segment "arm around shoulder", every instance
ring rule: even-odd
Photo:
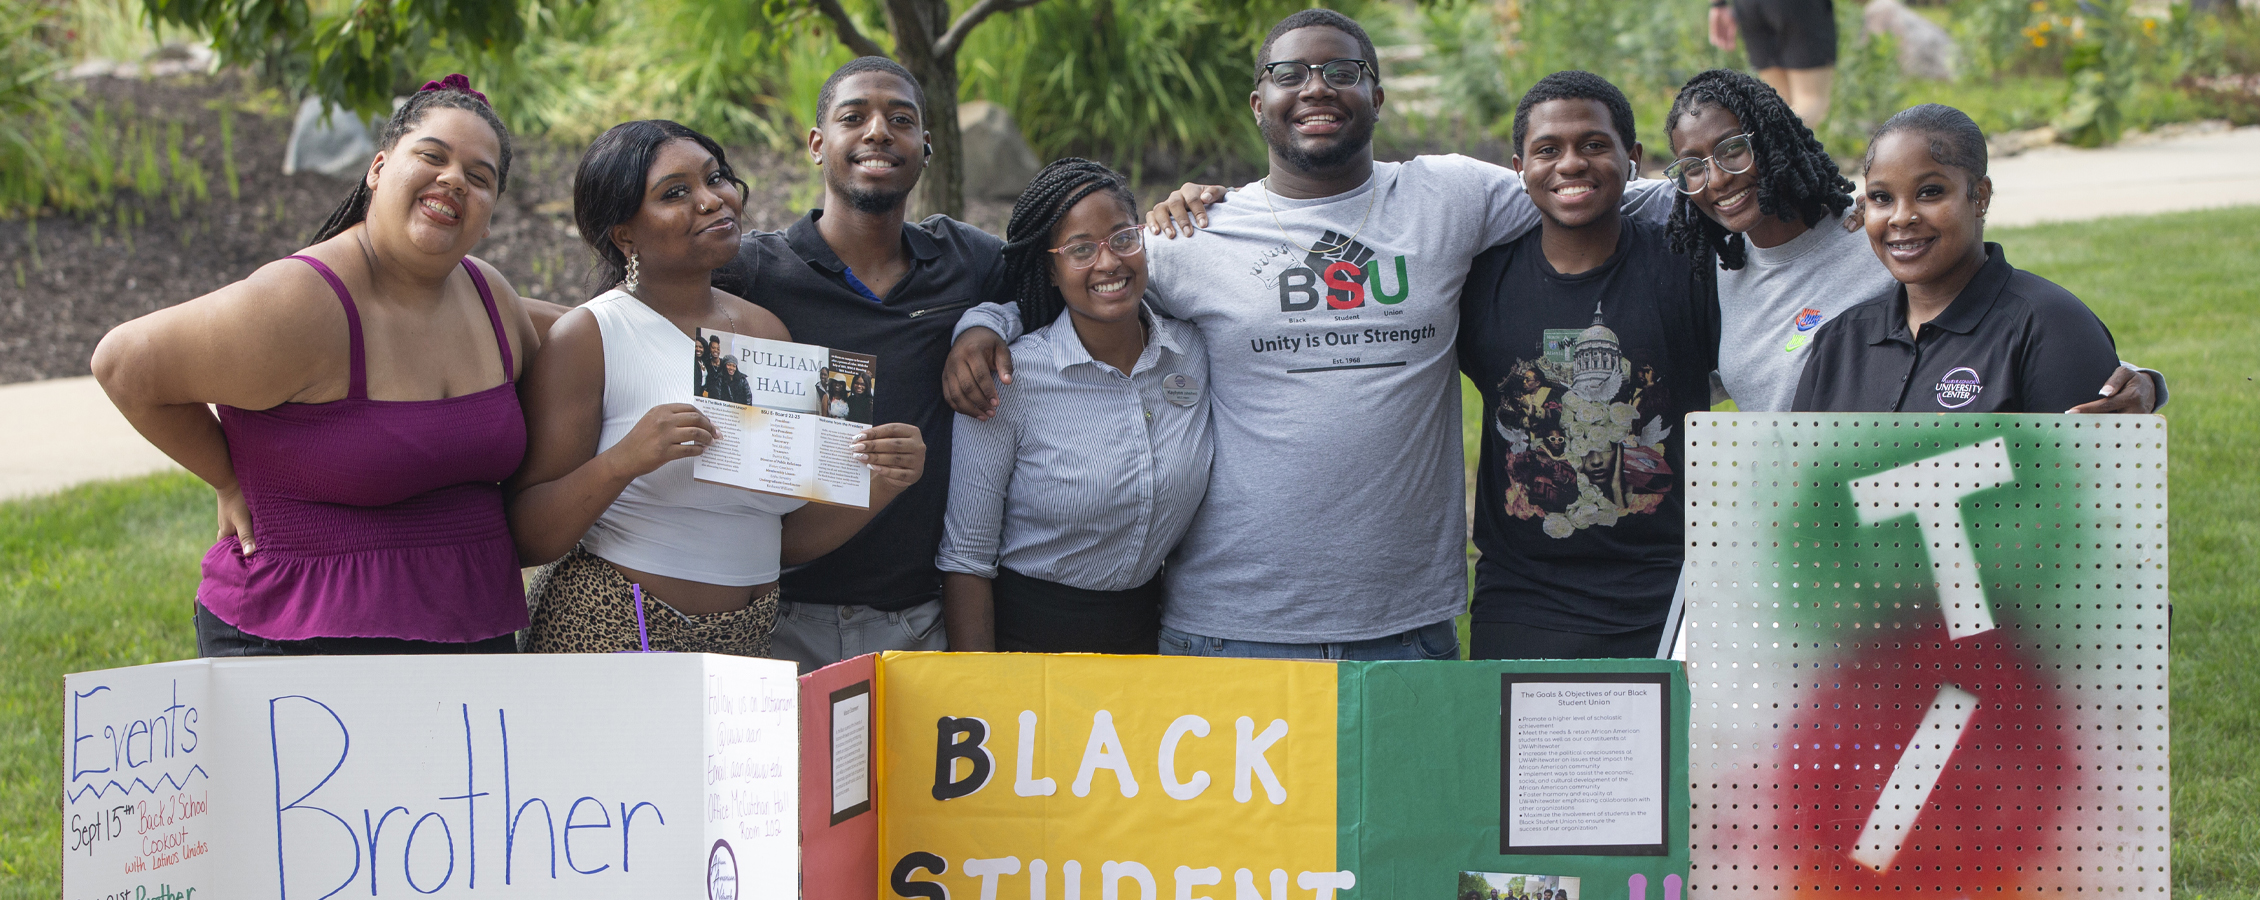
[[[2031,317],[2027,327],[2025,343],[2018,356],[2018,385],[2027,411],[2039,413],[2066,412],[2097,399],[2100,390],[2120,367],[2114,339],[2105,325],[2084,303],[2064,289],[2045,282],[2026,291]]]

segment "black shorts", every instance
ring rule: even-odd
[[[1837,58],[1837,35],[1832,0],[1735,0],[1732,9],[1752,68],[1812,69],[1833,66]]]

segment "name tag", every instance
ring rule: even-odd
[[[1171,404],[1188,408],[1196,403],[1200,395],[1200,387],[1196,380],[1182,373],[1173,373],[1164,377],[1162,381],[1165,397]]]

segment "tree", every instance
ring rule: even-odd
[[[250,68],[293,91],[304,91],[367,116],[389,113],[391,97],[414,90],[426,75],[424,63],[435,56],[506,60],[526,40],[526,17],[520,0],[359,0],[327,14],[317,10],[338,5],[307,0],[142,0],[151,20],[211,35],[220,64]],[[934,153],[920,191],[923,209],[955,215],[963,214],[962,147],[957,117],[958,55],[971,31],[993,16],[1035,5],[1042,0],[979,0],[953,19],[948,0],[882,0],[894,52],[867,36],[837,0],[749,0],[773,11],[778,33],[748,35],[759,44],[774,47],[791,36],[793,12],[821,15],[840,42],[857,54],[895,57],[919,79],[926,96]],[[574,7],[590,0],[530,0],[537,4]]]
[[[863,33],[838,0],[809,0],[831,24],[840,41],[859,56],[892,56],[919,79],[926,98],[928,121],[934,152],[921,185],[921,204],[926,211],[958,216],[963,213],[962,144],[957,113],[959,83],[957,56],[969,34],[991,16],[1036,5],[1042,0],[980,0],[952,20],[947,0],[884,0],[886,15],[897,53],[891,54]]]
[[[518,0],[361,0],[332,13],[318,13],[308,0],[142,0],[152,21],[211,35],[220,64],[254,69],[293,90],[305,90],[364,115],[390,114],[392,96],[415,89],[414,80],[424,58],[443,51],[465,58],[487,55],[506,58],[526,37]],[[535,0],[539,2],[571,2],[575,0]]]

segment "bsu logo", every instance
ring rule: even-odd
[[[1370,248],[1329,229],[1316,246],[1329,249],[1328,253],[1306,253],[1302,265],[1282,272],[1277,279],[1281,312],[1307,311],[1316,308],[1323,297],[1328,309],[1347,310],[1364,306],[1369,292],[1375,302],[1385,305],[1401,303],[1409,294],[1406,256],[1394,256],[1394,291],[1371,276],[1376,253]]]

